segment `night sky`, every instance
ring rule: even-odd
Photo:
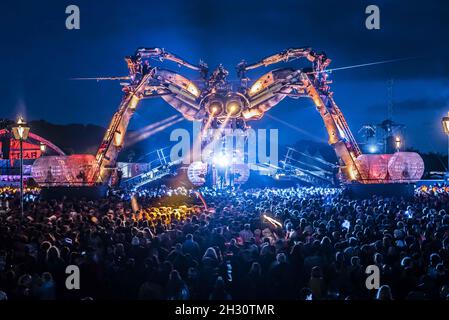
[[[200,0],[178,1],[126,0],[55,0],[27,1],[2,1],[0,25],[1,42],[0,67],[2,74],[0,81],[0,118],[15,118],[18,113],[24,114],[27,120],[43,119],[56,124],[77,123],[108,124],[121,99],[121,90],[118,82],[70,81],[71,77],[117,76],[126,75],[127,67],[122,57],[133,54],[137,47],[162,47],[194,63],[203,58],[212,69],[221,62],[230,72],[230,79],[237,79],[233,68],[242,59],[252,62],[287,48],[309,46],[318,51],[325,51],[332,60],[331,68],[388,59],[415,57],[410,60],[363,68],[337,71],[332,74],[334,97],[356,136],[363,123],[377,123],[386,118],[388,101],[387,81],[394,78],[393,97],[394,106],[393,119],[407,126],[406,145],[424,151],[447,151],[447,139],[441,128],[440,119],[449,109],[449,2],[444,0],[410,1],[284,1],[243,1],[212,1]],[[281,143],[313,138],[318,141],[327,138],[323,124],[310,101],[285,99],[269,113],[304,130],[304,134],[265,117],[255,127],[279,128]],[[130,127],[136,129],[177,113],[162,100],[147,100],[142,103]],[[81,30],[67,30],[65,26],[65,7],[71,4],[79,5],[81,13]],[[380,7],[381,30],[367,30],[365,26],[365,7],[373,3]],[[166,63],[171,69],[185,72],[174,64]],[[248,74],[254,81],[261,74]],[[178,126],[189,126],[186,120]]]

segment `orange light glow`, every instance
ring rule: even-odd
[[[222,103],[221,102],[216,100],[211,102],[208,108],[210,113],[214,115],[221,113],[221,112],[223,109]]]
[[[231,115],[234,115],[238,113],[240,109],[240,105],[238,101],[233,100],[227,103],[227,113]]]
[[[133,95],[130,102],[129,107],[129,108],[133,110],[136,109],[138,102],[139,102],[139,98],[137,96]]]
[[[189,92],[196,97],[199,97],[200,93],[199,89],[191,82],[190,81],[186,88],[188,92]]]
[[[263,87],[262,85],[262,81],[259,80],[255,82],[251,87],[249,91],[250,96],[251,95],[254,95],[260,91],[261,91]]]
[[[262,116],[263,113],[256,108],[252,108],[254,109],[248,109],[242,112],[242,114],[245,119],[249,119],[254,117],[258,117]]]

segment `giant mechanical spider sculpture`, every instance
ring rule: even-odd
[[[264,114],[287,97],[307,97],[312,99],[328,133],[328,142],[334,148],[339,161],[339,178],[342,183],[358,182],[362,184],[407,182],[419,180],[423,173],[423,161],[417,153],[399,152],[392,155],[363,155],[342,113],[334,100],[329,84],[327,68],[331,61],[324,53],[318,53],[309,48],[294,48],[272,55],[252,64],[241,61],[236,68],[240,80],[237,86],[231,84],[227,79],[229,73],[221,64],[210,74],[208,67],[204,62],[194,65],[160,48],[139,48],[134,55],[125,58],[129,71],[129,76],[113,78],[127,81],[122,83],[124,95],[118,110],[114,115],[95,156],[70,156],[66,159],[59,157],[51,159],[40,158],[36,163],[33,174],[42,185],[80,183],[84,185],[107,184],[116,168],[117,157],[124,144],[124,138],[129,122],[141,99],[160,97],[178,111],[187,119],[193,121],[202,121],[203,126],[212,119],[216,124],[245,129],[248,121],[260,119]],[[249,71],[279,63],[285,63],[297,59],[306,59],[311,63],[310,67],[297,69],[288,67],[271,70],[252,83],[246,75]],[[176,72],[153,65],[155,59],[160,62],[171,61],[179,65],[199,72],[201,82],[195,82]]]

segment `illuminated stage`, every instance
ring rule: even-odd
[[[319,53],[309,48],[293,48],[275,54],[250,65],[243,60],[236,67],[239,80],[237,85],[228,81],[229,72],[221,64],[211,73],[206,63],[193,64],[160,48],[140,48],[131,56],[125,58],[129,72],[128,76],[110,79],[120,79],[124,94],[120,105],[111,122],[95,155],[80,155],[45,157],[38,159],[32,169],[36,181],[43,187],[61,187],[64,192],[70,192],[71,188],[66,186],[80,185],[84,188],[113,185],[120,179],[117,164],[118,155],[123,148],[128,125],[142,99],[159,97],[178,111],[185,119],[201,124],[200,135],[186,151],[182,147],[180,159],[170,159],[170,164],[179,161],[189,164],[189,178],[196,187],[207,183],[216,187],[226,187],[245,183],[248,179],[251,165],[267,165],[275,169],[277,165],[267,161],[255,162],[255,147],[264,145],[254,139],[254,131],[248,122],[256,121],[286,98],[308,98],[312,100],[328,134],[328,142],[333,148],[338,159],[338,179],[340,184],[348,186],[363,185],[362,190],[383,190],[387,193],[396,190],[399,185],[413,184],[422,177],[424,170],[423,160],[418,153],[397,151],[393,154],[363,154],[350,129],[342,112],[334,100],[330,86],[329,73],[333,70],[328,68],[331,61],[323,52]],[[271,70],[251,83],[246,74],[255,69],[290,62],[297,60],[306,61],[311,66],[299,68],[285,67]],[[201,80],[193,81],[178,73],[154,64],[157,59],[163,65],[167,60],[197,72]],[[151,124],[152,130],[162,130],[179,120],[174,120],[165,124]],[[228,131],[232,131],[232,140],[243,149],[227,146]],[[198,149],[202,157],[197,157]]]

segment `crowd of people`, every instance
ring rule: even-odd
[[[31,197],[25,203],[25,214],[21,217],[19,195],[13,192],[0,193],[0,300],[95,299],[157,299],[180,300],[202,299],[219,300],[256,299],[347,300],[370,299],[391,300],[414,299],[449,299],[449,198],[446,193],[419,190],[413,199],[373,197],[369,199],[355,200],[346,198],[339,189],[313,187],[284,189],[218,190],[204,188],[199,192],[182,188],[177,189],[145,190],[132,197],[116,194],[100,200],[48,200]],[[69,290],[66,286],[66,267],[76,265],[80,272],[80,290]],[[378,266],[380,287],[373,289],[366,286],[366,268],[371,265]]]

